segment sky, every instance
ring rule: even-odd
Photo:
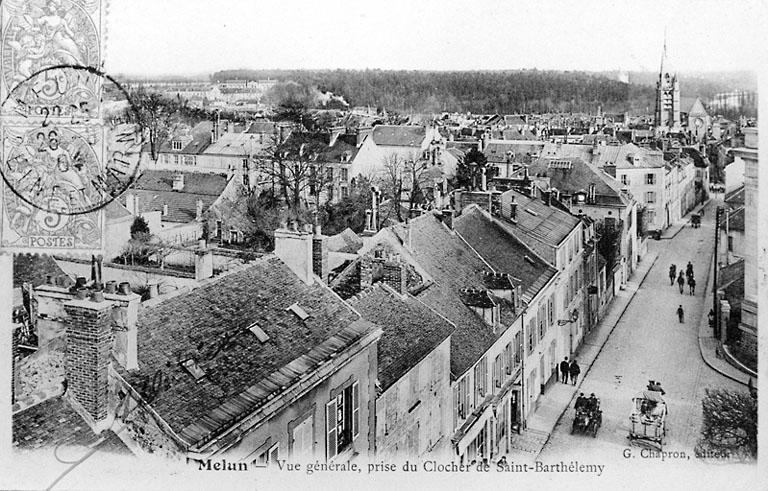
[[[440,70],[468,70],[529,69],[658,71],[665,31],[670,57],[677,71],[757,70],[766,42],[765,29],[760,29],[768,4],[760,0],[716,1],[507,0],[390,0],[368,1],[314,0],[110,0],[106,68],[110,73],[131,75],[206,74],[225,68],[399,69]]]

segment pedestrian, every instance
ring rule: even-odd
[[[684,311],[681,304],[678,308],[677,311],[677,313],[679,320],[680,323],[684,323]]]
[[[570,364],[569,369],[569,373],[572,384],[572,385],[576,385],[577,380],[580,373],[580,368],[576,360],[574,359]]]
[[[692,263],[689,261],[686,267],[686,276],[689,277],[689,278],[694,276],[694,272]]]
[[[674,264],[670,266],[669,270],[670,286],[674,286],[675,279],[677,275],[676,270],[676,264],[675,266]]]
[[[560,366],[561,378],[562,383],[566,384],[568,383],[569,365],[568,361],[568,357],[566,356],[562,362],[560,362]]]
[[[690,295],[694,295],[695,293],[695,288],[696,282],[693,276],[690,276],[688,279],[689,291]]]
[[[679,288],[680,293],[683,294],[684,287],[685,281],[684,274],[681,270],[680,273],[677,279],[677,281]]]

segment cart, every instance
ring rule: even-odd
[[[598,406],[593,408],[584,406],[576,408],[574,419],[572,425],[571,434],[579,433],[582,434],[590,434],[595,437],[602,423],[602,412],[599,408],[599,402]]]
[[[668,410],[665,402],[660,392],[647,390],[636,395],[632,400],[632,410],[629,418],[630,422],[630,426],[628,438],[633,442],[642,442],[650,444],[657,447],[662,450],[666,433],[666,418]]]
[[[701,215],[699,214],[692,214],[691,219],[692,227],[695,228],[700,228],[701,220]]]

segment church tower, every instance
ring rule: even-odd
[[[677,74],[673,71],[668,57],[666,35],[665,33],[664,45],[662,55],[661,64],[657,86],[655,118],[655,124],[657,129],[661,130],[665,129],[673,131],[679,131],[680,127],[680,89]]]

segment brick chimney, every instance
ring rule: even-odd
[[[198,199],[196,203],[196,220],[200,222],[203,218],[203,214],[204,204],[202,200]]]
[[[82,409],[81,414],[97,434],[110,425],[108,417],[108,371],[112,339],[112,311],[114,303],[104,299],[103,294],[94,295],[89,299],[68,301],[63,305],[69,317],[66,334],[65,373],[67,384],[67,394],[74,403],[75,409]]]
[[[406,284],[407,276],[406,267],[404,263],[394,260],[396,261],[386,261],[383,265],[383,276],[382,281],[399,293],[402,294],[406,291]]]
[[[175,191],[182,191],[184,188],[184,174],[182,173],[176,173],[178,174],[174,174],[173,179],[172,189]]]
[[[274,231],[275,241],[275,255],[282,261],[305,283],[309,285],[313,284],[313,234],[309,225],[300,230],[299,229],[296,222],[292,222],[290,228],[282,227]]]

